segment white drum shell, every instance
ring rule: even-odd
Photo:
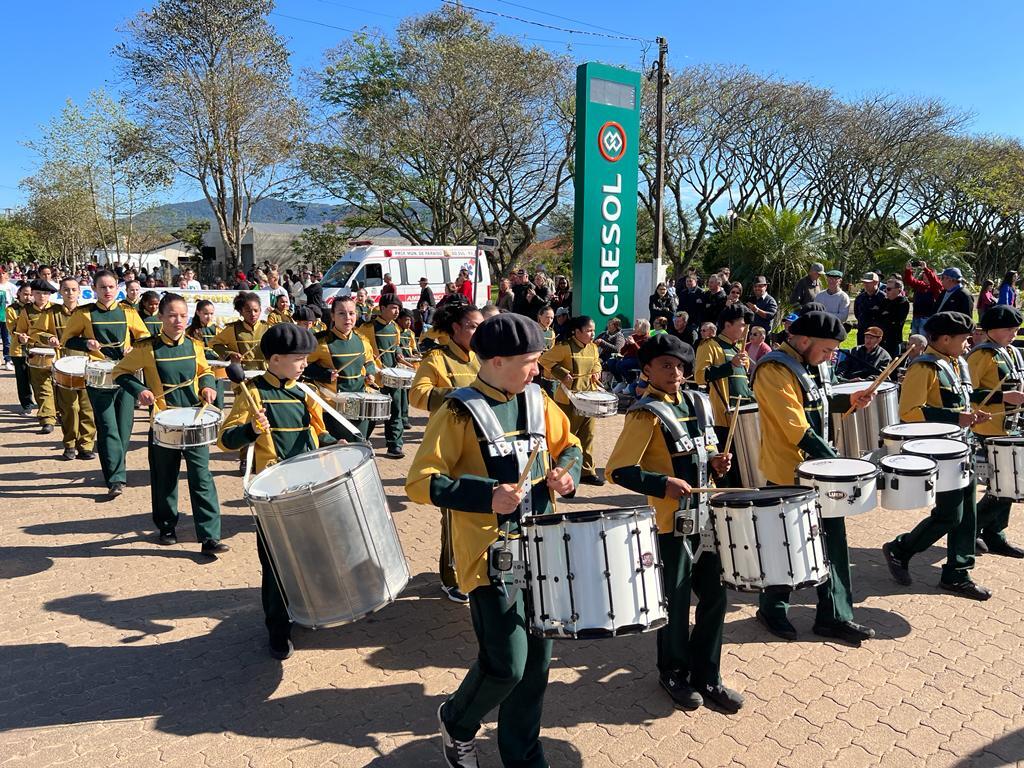
[[[199,418],[199,423],[194,423],[199,407],[170,408],[156,414],[153,419],[152,428],[152,438],[154,443],[162,447],[181,450],[211,445],[216,443],[219,428],[222,418],[221,410],[209,405]]]
[[[849,458],[808,460],[797,466],[797,484],[817,489],[819,510],[822,518],[848,517],[869,512],[876,507],[879,469],[868,461]],[[857,475],[851,479],[836,476],[844,474]]]
[[[381,386],[393,389],[410,389],[415,375],[412,370],[406,368],[392,367],[388,367],[381,370]]]
[[[244,494],[262,530],[292,621],[312,629],[350,623],[393,602],[409,582],[409,570],[370,448],[357,445],[336,445],[308,452],[269,467],[254,478]]]
[[[966,433],[956,425],[930,422],[916,422],[912,423],[894,424],[881,430],[879,441],[879,446],[887,449],[888,456],[900,453],[903,445],[906,441],[931,438],[940,439],[964,440]]]
[[[667,610],[654,511],[649,506],[626,510],[613,510],[533,516],[524,519],[522,531],[526,542],[530,598],[531,632],[536,636],[585,639],[631,634],[659,628],[667,624]]]
[[[931,459],[907,454],[883,457],[880,461],[879,506],[889,510],[911,510],[934,507],[935,502],[936,484],[938,471],[936,462]],[[919,474],[923,469],[927,469],[927,474]]]
[[[575,392],[572,396],[573,407],[580,415],[595,418],[602,418],[617,415],[619,401],[617,396],[611,393],[596,391],[587,392]]]
[[[902,453],[933,459],[937,465],[936,493],[964,489],[970,484],[972,476],[970,449],[965,443],[947,439],[907,440],[902,447]]]
[[[1005,436],[986,438],[985,447],[989,469],[988,492],[998,498],[1020,501],[1024,500],[1024,437]]]
[[[116,389],[117,385],[114,382],[112,374],[115,366],[115,362],[106,360],[102,361],[91,360],[86,366],[85,372],[86,386],[98,389]]]

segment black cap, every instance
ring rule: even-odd
[[[40,279],[36,279],[31,282],[31,290],[48,293],[53,293],[54,291],[53,287],[47,281]]]
[[[718,326],[720,330],[727,323],[743,319],[749,324],[753,318],[753,313],[744,305],[737,303],[721,308],[718,318]]]
[[[393,305],[402,306],[402,302],[396,293],[391,292],[380,295],[379,306],[382,308],[386,306]]]
[[[309,330],[290,323],[279,323],[269,328],[260,339],[260,349],[265,359],[269,359],[273,354],[309,354],[317,348],[318,343],[313,333]]]
[[[1024,324],[1024,315],[1014,307],[1007,305],[997,305],[988,309],[980,319],[979,323],[980,327],[986,330],[1005,328],[1015,328]]]
[[[294,322],[307,321],[315,321],[320,319],[320,314],[310,306],[306,305],[303,305],[296,308],[292,313],[292,318]]]
[[[847,333],[844,327],[837,317],[826,312],[810,311],[799,316],[792,324],[789,329],[789,334],[821,339],[827,339],[839,341],[845,340]]]
[[[547,345],[543,333],[536,322],[516,313],[501,313],[485,320],[476,329],[471,340],[471,349],[483,360],[501,356],[506,357],[546,351]]]
[[[925,323],[924,330],[932,338],[944,335],[956,336],[971,333],[974,329],[974,324],[970,317],[963,313],[948,311],[943,311],[932,315]]]
[[[694,360],[694,351],[691,345],[684,342],[677,337],[664,333],[659,333],[642,344],[637,355],[641,368],[648,364],[657,357],[664,356],[672,356],[679,360],[688,368],[692,367]]]

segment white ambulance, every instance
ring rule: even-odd
[[[480,307],[489,300],[491,287],[486,254],[472,246],[385,246],[368,243],[354,243],[352,248],[327,270],[321,282],[325,302],[330,306],[335,296],[353,294],[363,288],[375,304],[379,298],[386,274],[390,274],[403,305],[410,309],[415,309],[421,293],[420,279],[425,276],[437,302],[444,295],[446,283],[454,283],[462,268],[468,271],[473,287],[473,303]]]

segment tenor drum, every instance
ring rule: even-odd
[[[370,448],[359,445],[336,445],[304,453],[271,466],[257,474],[244,493],[258,521],[292,620],[309,628],[329,627],[354,621],[393,602],[409,582],[410,573]]]
[[[27,365],[31,368],[48,370],[52,368],[56,355],[56,350],[49,348],[29,348],[27,356]]]
[[[760,424],[759,409],[757,403],[750,403],[740,407],[734,434],[733,455],[733,464],[737,466],[742,486],[754,488],[763,487],[767,485],[766,479],[759,467],[761,430]]]
[[[971,482],[970,446],[957,440],[933,438],[906,441],[902,447],[902,453],[932,459],[936,462],[938,471],[936,485],[936,493],[965,489]]]
[[[869,382],[848,382],[833,385],[830,400],[830,419],[832,440],[840,456],[858,458],[878,448],[878,436],[883,429],[899,422],[898,399],[898,386],[891,382],[884,382],[876,389],[874,398],[870,404],[864,408],[855,410],[843,419],[843,414],[850,408],[852,394],[869,389]]]
[[[1016,436],[996,436],[986,438],[985,445],[989,469],[988,490],[994,497],[1018,501],[1024,500],[1024,437]]]
[[[100,361],[90,360],[86,365],[85,371],[86,385],[96,389],[116,389],[117,387],[113,379],[113,372],[115,365],[114,361],[106,360]]]
[[[337,401],[341,414],[347,418],[355,420],[385,421],[390,417],[391,398],[386,395],[373,392],[353,392],[351,393],[338,393]]]
[[[381,369],[381,386],[393,389],[410,389],[414,378],[414,371],[406,368],[396,367],[389,367]]]
[[[810,459],[797,466],[797,484],[815,489],[818,493],[818,504],[822,518],[844,517],[856,515],[871,511],[875,507],[879,470],[873,463],[865,460],[849,458]]]
[[[573,406],[578,413],[583,416],[597,418],[602,418],[616,415],[618,411],[618,397],[612,393],[600,391],[574,392],[571,397]]]
[[[879,438],[879,446],[887,449],[889,455],[901,453],[902,446],[906,441],[930,438],[964,440],[966,436],[964,430],[952,424],[925,422],[917,422],[915,423],[893,424],[881,430]]]
[[[734,590],[756,592],[772,586],[783,586],[793,589],[815,586],[824,582],[829,576],[829,566],[820,529],[820,519],[816,504],[818,494],[812,489],[800,486],[773,486],[752,491],[722,492],[711,497],[710,502],[716,550],[720,558],[723,584]]]
[[[85,379],[85,370],[90,358],[81,355],[63,357],[54,361],[52,375],[54,384],[65,389],[74,390],[83,390],[86,384]]]
[[[537,636],[581,639],[602,638],[642,632],[666,626],[668,619],[654,511],[650,506],[624,509],[567,512],[525,517],[522,526],[526,554],[530,601],[530,631]]]
[[[938,471],[936,462],[930,458],[906,454],[884,456],[879,462],[881,474],[879,481],[879,507],[890,510],[910,510],[934,506]]]
[[[209,405],[197,419],[198,407],[169,408],[154,415],[152,426],[152,435],[153,443],[160,446],[179,450],[211,445],[216,442],[222,415],[220,410]]]

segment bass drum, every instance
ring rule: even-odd
[[[350,623],[393,602],[409,582],[410,573],[370,448],[358,445],[337,445],[305,453],[264,469],[249,485],[244,494],[254,513],[275,567],[275,575],[284,596],[290,618],[302,626],[317,628]]]

